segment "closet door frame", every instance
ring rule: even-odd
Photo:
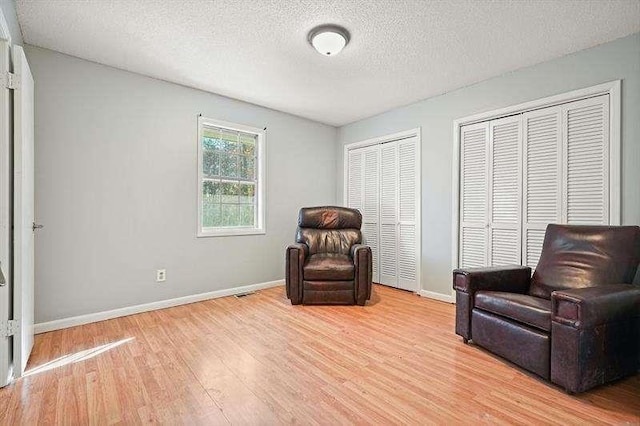
[[[348,203],[349,163],[348,165],[349,151],[370,146],[416,137],[416,155],[417,159],[416,164],[416,215],[416,277],[417,285],[414,291],[417,293],[422,293],[422,277],[421,270],[422,256],[421,209],[422,204],[421,193],[421,128],[417,127],[412,129],[348,144],[345,144],[343,148],[343,205],[347,207]]]
[[[462,126],[493,120],[534,110],[558,105],[602,95],[609,95],[609,224],[618,226],[621,222],[621,185],[621,80],[615,80],[597,85],[531,101],[454,120],[453,125],[453,156],[452,179],[453,184],[452,193],[452,270],[459,267],[460,192],[461,154],[461,130]],[[455,301],[455,294],[452,289],[451,296]]]

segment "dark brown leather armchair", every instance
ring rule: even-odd
[[[456,332],[465,342],[469,340],[558,385],[573,393],[581,392],[596,386],[637,372],[639,366],[640,346],[640,286],[632,285],[640,259],[640,228],[636,226],[621,227],[548,225],[542,252],[536,271],[531,278],[531,268],[520,266],[489,268],[458,269],[453,271],[453,285],[456,292]]]
[[[286,251],[286,293],[292,304],[353,304],[364,305],[371,295],[372,275],[372,257],[370,247],[361,244],[362,240],[361,228],[362,216],[358,210],[339,207],[313,207],[300,209],[295,243],[289,246]]]

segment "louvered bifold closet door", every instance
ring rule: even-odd
[[[564,105],[562,109],[562,116],[564,133],[563,168],[564,195],[563,200],[563,222],[570,224],[577,224],[594,225],[610,223],[609,186],[609,95],[603,95],[597,97],[574,102]]]
[[[488,234],[488,167],[489,123],[480,123],[472,125],[464,126],[460,129],[461,152],[461,159],[460,180],[461,184],[460,197],[460,205],[461,219],[459,241],[460,252],[459,266],[464,268],[485,266],[489,263],[487,258]]]
[[[535,269],[540,256],[546,227],[549,223],[560,223],[562,219],[562,111],[562,107],[558,106],[529,112],[523,115],[523,206],[522,263]]]
[[[521,160],[520,148],[522,143],[521,132],[521,115],[490,121],[489,168],[489,210],[490,214],[488,262],[493,266],[521,264]]]
[[[418,183],[420,159],[418,154],[417,137],[397,141],[398,149],[398,178],[399,182],[398,193],[398,256],[398,287],[406,290],[419,291],[418,272],[418,248],[420,243],[418,229],[418,216],[420,195]]]
[[[398,286],[398,164],[398,144],[395,142],[391,142],[380,145],[380,152],[381,171],[380,178],[380,224],[380,274],[379,283],[387,285],[394,286]]]
[[[363,148],[363,191],[364,195],[362,212],[363,218],[362,230],[364,243],[371,247],[373,264],[373,282],[379,282],[379,250],[380,246],[379,223],[379,205],[380,155],[379,146],[375,145],[367,148]]]

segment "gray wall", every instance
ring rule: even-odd
[[[336,129],[283,113],[96,64],[51,51],[27,46],[27,55],[36,83],[36,175],[36,219],[46,227],[36,236],[36,323],[198,293],[284,278],[284,249],[294,238],[298,209],[302,206],[329,204],[335,201],[335,151]],[[229,237],[196,238],[197,200],[197,117],[199,113],[212,118],[267,128],[266,235]],[[167,268],[167,282],[155,283],[155,270]]]
[[[640,218],[640,115],[640,33],[619,40],[554,60],[523,69],[436,97],[428,99],[341,127],[338,131],[336,152],[338,164],[336,170],[339,176],[337,183],[338,201],[343,199],[343,145],[349,143],[417,127],[422,130],[422,289],[448,295],[451,293],[452,207],[453,120],[477,113],[488,111],[617,79],[622,79],[622,224],[640,224]]]

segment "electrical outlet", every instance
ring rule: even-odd
[[[166,269],[158,269],[156,273],[156,282],[162,282],[166,281]]]

